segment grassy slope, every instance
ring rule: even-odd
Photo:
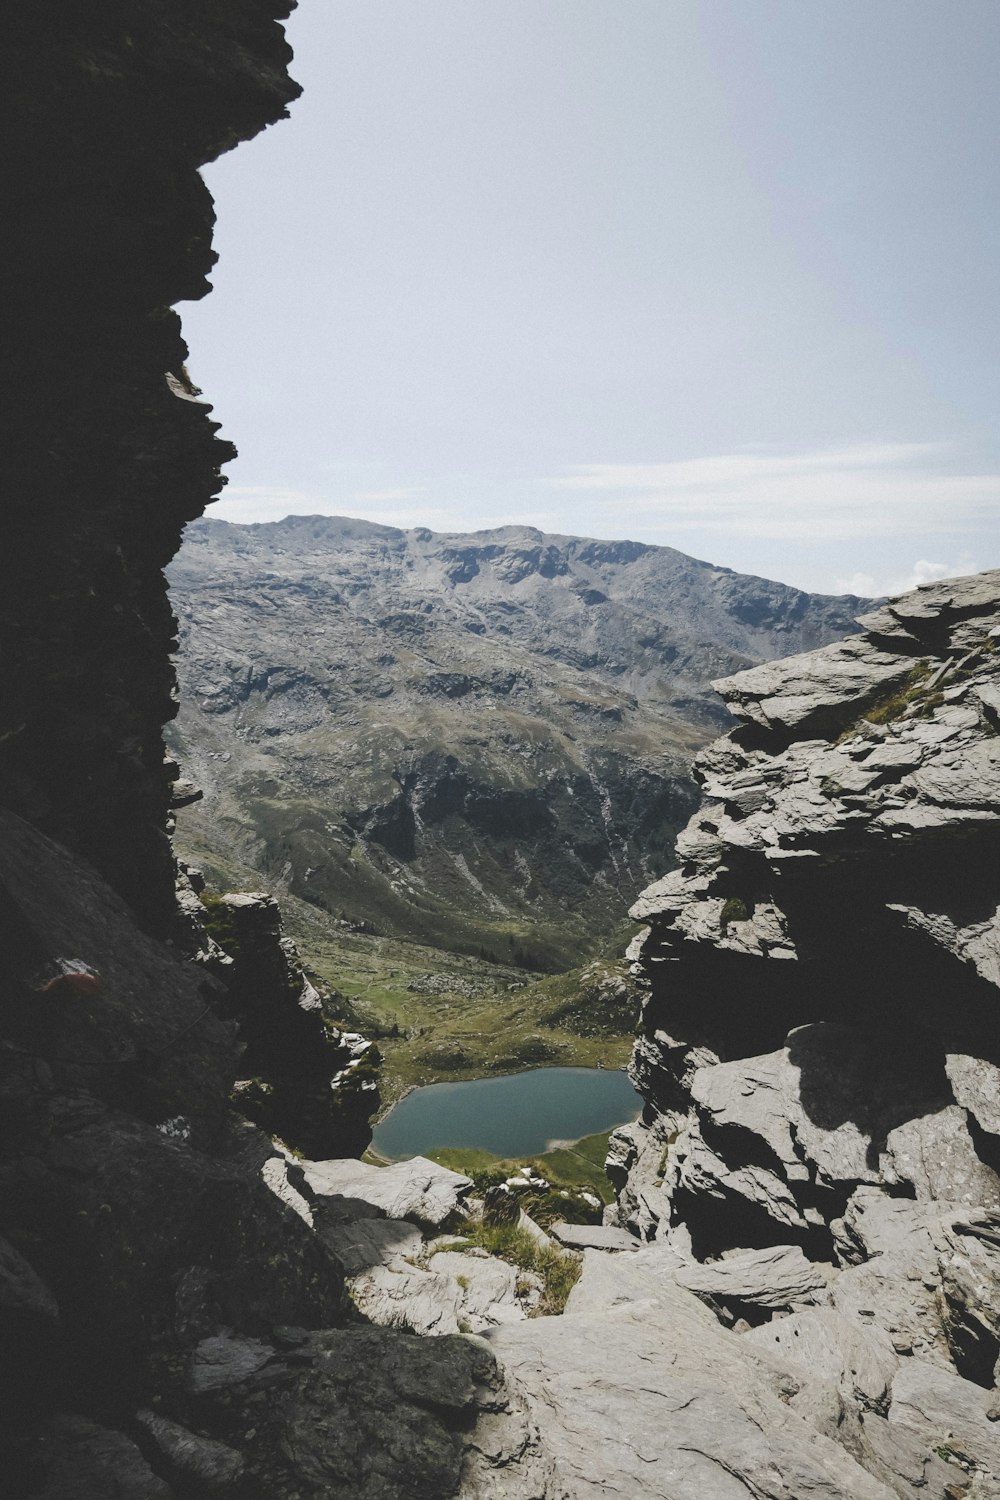
[[[471,1176],[486,1172],[501,1171],[510,1176],[520,1167],[530,1165],[556,1189],[588,1187],[607,1203],[613,1202],[613,1190],[603,1171],[610,1131],[588,1136],[570,1146],[564,1146],[536,1156],[500,1159],[483,1150],[472,1148],[447,1148],[431,1152],[429,1157],[442,1165]]]
[[[545,1064],[618,1067],[629,1059],[637,1016],[636,1004],[603,992],[598,982],[611,968],[601,959],[582,970],[547,976],[403,940],[356,931],[294,896],[233,856],[224,858],[190,837],[178,847],[182,857],[200,866],[213,886],[226,890],[257,890],[270,887],[281,902],[287,932],[296,940],[305,963],[342,996],[340,1020],[376,1038],[385,1058],[381,1090],[385,1110],[412,1086],[518,1071]]]

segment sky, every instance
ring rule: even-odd
[[[303,92],[285,121],[204,169],[217,206],[215,291],[203,302],[181,304],[191,373],[240,453],[212,517],[247,522],[298,514],[336,514],[452,532],[527,523],[549,532],[647,541],[812,590],[876,594],[1000,564],[1000,302],[997,273],[1000,245],[1000,6],[993,0],[302,0],[286,26]]]

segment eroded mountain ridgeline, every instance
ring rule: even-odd
[[[206,799],[185,813],[181,834],[215,860],[253,865],[317,909],[390,935],[546,972],[570,967],[608,942],[633,896],[670,866],[674,837],[695,807],[690,757],[719,728],[723,711],[709,681],[755,662],[826,643],[847,633],[863,600],[818,596],[700,562],[668,547],[554,536],[519,526],[462,536],[400,530],[341,518],[295,516],[274,524],[239,526],[208,520],[191,527],[169,575],[182,626],[178,666],[184,696],[173,739]]]

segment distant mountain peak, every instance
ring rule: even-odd
[[[824,644],[851,632],[863,600],[827,598],[705,564],[673,549],[634,542],[553,535],[522,525],[462,533],[408,531],[344,517],[298,517],[257,525],[196,521],[169,573],[183,634],[178,666],[183,692],[174,743],[187,771],[205,790],[204,801],[181,815],[181,834],[239,856],[332,916],[442,946],[510,958],[515,949],[538,967],[565,965],[606,939],[639,889],[670,864],[673,835],[693,808],[692,756],[727,720],[710,681],[767,659]]]

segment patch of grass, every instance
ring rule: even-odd
[[[925,684],[932,674],[931,664],[923,658],[913,665],[903,680],[866,708],[855,721],[840,734],[834,742],[838,745],[856,736],[865,722],[877,725],[885,725],[898,719],[921,697]]]
[[[202,925],[209,936],[235,960],[240,958],[240,945],[231,909],[224,903],[222,894],[206,889],[200,895],[200,900],[204,909],[201,919]]]
[[[430,1159],[472,1178],[478,1190],[500,1183],[512,1176],[523,1166],[530,1166],[555,1189],[578,1190],[585,1188],[594,1193],[605,1203],[613,1202],[614,1192],[603,1170],[610,1132],[600,1132],[583,1138],[572,1145],[559,1146],[546,1153],[518,1158],[500,1159],[488,1152],[474,1148],[444,1148],[428,1153]]]
[[[886,724],[900,717],[920,693],[921,686],[930,675],[930,666],[925,662],[920,662],[912,668],[900,686],[867,709],[862,717],[875,724]]]
[[[581,1274],[582,1259],[571,1253],[540,1244],[530,1233],[516,1225],[491,1225],[469,1220],[463,1228],[463,1233],[470,1243],[480,1246],[489,1253],[523,1270],[533,1272],[542,1278],[544,1288],[539,1304],[531,1316],[558,1315],[563,1311],[570,1292]]]
[[[720,917],[720,930],[724,936],[729,926],[732,922],[748,920],[750,915],[746,902],[740,896],[731,896],[724,901]]]

